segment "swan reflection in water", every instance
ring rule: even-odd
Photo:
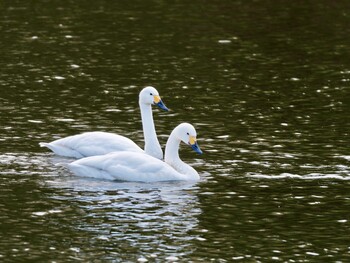
[[[73,176],[58,176],[47,182],[52,188],[59,188],[58,192],[65,192],[57,197],[65,202],[72,203],[79,209],[83,211],[83,215],[78,218],[74,226],[80,230],[92,232],[97,238],[107,241],[106,245],[111,246],[114,251],[136,248],[145,255],[151,252],[157,254],[161,257],[165,251],[172,251],[176,247],[176,255],[191,253],[191,240],[198,238],[200,234],[193,234],[198,227],[198,217],[201,213],[197,196],[199,189],[196,182],[181,181],[148,183],[107,181]]]

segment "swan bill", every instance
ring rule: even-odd
[[[153,98],[154,98],[154,102],[155,104],[161,101],[161,100],[160,96],[156,95],[154,95]]]
[[[196,137],[192,136],[190,136],[189,144],[193,150],[199,154],[203,154],[203,153],[200,148],[196,140]]]
[[[169,111],[169,110],[162,101],[160,97],[158,96],[154,96],[154,101],[155,105],[159,107],[160,108],[165,111]]]

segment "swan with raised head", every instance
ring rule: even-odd
[[[143,153],[137,152],[122,152],[112,153],[101,156],[93,156],[74,161],[74,162],[62,165],[70,169],[75,175],[86,177],[91,177],[99,179],[145,182],[168,181],[181,180],[194,181],[199,180],[199,175],[196,170],[189,165],[183,162],[179,157],[179,146],[182,141],[191,146],[193,150],[200,154],[203,154],[197,143],[196,136],[197,136],[195,128],[190,124],[186,123],[182,123],[175,128],[170,135],[166,144],[165,155],[165,162]]]
[[[96,132],[88,132],[76,135],[70,136],[47,143],[42,142],[38,144],[42,147],[46,147],[52,150],[56,154],[62,156],[77,158],[77,159],[90,156],[102,155],[113,152],[124,151],[146,153],[158,159],[163,159],[163,152],[159,143],[155,129],[153,118],[151,105],[156,105],[163,110],[168,111],[168,109],[164,104],[161,99],[158,92],[154,87],[148,86],[141,90],[139,97],[139,103],[141,114],[145,145],[144,151],[130,139],[120,135],[106,132],[94,131]]]

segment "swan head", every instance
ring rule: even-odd
[[[182,141],[186,144],[190,146],[196,152],[200,154],[202,154],[203,153],[200,148],[197,142],[196,136],[197,138],[197,136],[195,128],[190,124],[188,123],[182,123],[176,127],[174,131],[176,132],[176,136]]]
[[[151,105],[155,105],[162,109],[166,111],[170,111],[169,110],[162,101],[158,92],[154,87],[148,86],[141,90],[141,91],[139,95],[139,103],[142,104]]]

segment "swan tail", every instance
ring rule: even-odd
[[[69,169],[69,163],[64,163],[60,162],[60,163],[53,164],[58,167],[63,167]]]
[[[40,147],[46,147],[48,148],[56,154],[61,156],[77,158],[77,159],[85,157],[83,155],[76,151],[67,147],[55,144],[49,143],[39,142]]]
[[[40,147],[48,147],[49,143],[41,142],[39,143]]]

